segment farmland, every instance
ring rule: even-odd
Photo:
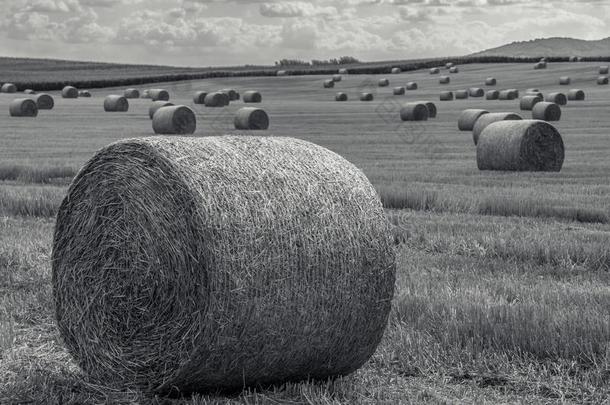
[[[379,192],[393,224],[398,253],[396,294],[388,328],[376,355],[357,373],[334,381],[296,383],[219,397],[209,394],[188,399],[187,404],[229,400],[238,403],[397,403],[443,403],[466,402],[513,403],[602,403],[610,400],[610,119],[610,87],[595,85],[598,63],[550,63],[548,69],[534,71],[530,63],[460,65],[460,73],[451,75],[451,85],[438,85],[438,77],[423,70],[390,75],[348,75],[332,89],[323,89],[321,76],[261,77],[228,77],[156,84],[170,91],[172,103],[190,105],[198,115],[196,136],[234,134],[233,117],[241,102],[217,110],[191,104],[194,91],[234,87],[242,92],[254,88],[263,94],[262,107],[270,114],[271,128],[264,135],[288,136],[308,140],[337,152],[363,170]],[[0,403],[149,402],[138,393],[116,391],[90,384],[65,351],[54,325],[49,263],[54,217],[72,176],[97,149],[120,139],[153,135],[147,112],[150,100],[131,99],[128,113],[103,113],[103,96],[121,93],[123,88],[92,89],[91,99],[64,100],[53,90],[56,106],[33,119],[9,118],[7,110],[14,96],[0,93]],[[566,157],[561,173],[524,173],[478,172],[471,133],[457,131],[457,116],[466,107],[518,112],[519,101],[487,101],[481,98],[444,102],[437,101],[439,91],[482,87],[490,75],[498,80],[497,88],[538,88],[545,93],[581,87],[588,94],[585,102],[570,102],[563,110],[562,121],[555,124],[564,138]],[[438,118],[418,123],[401,122],[398,113],[401,103],[411,100],[434,100],[439,110]],[[408,80],[418,82],[419,90],[392,97],[392,86],[404,86]],[[363,90],[376,94],[374,102],[359,102],[356,96]],[[572,86],[558,86],[559,76],[572,76]],[[334,102],[336,91],[347,92],[350,101]],[[377,88],[379,77],[389,78],[390,88]]]

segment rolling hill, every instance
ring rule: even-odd
[[[476,53],[470,56],[497,56],[520,57],[530,57],[547,56],[554,57],[577,56],[589,57],[610,56],[610,37],[605,39],[589,41],[571,38],[563,38],[555,37],[553,38],[538,39],[527,41],[515,42]]]

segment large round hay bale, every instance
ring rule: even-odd
[[[408,82],[406,86],[406,90],[410,90],[409,91],[413,90],[417,90],[418,88],[418,84],[415,82]]]
[[[78,97],[89,98],[93,97],[92,96],[90,92],[91,91],[85,90],[79,90],[78,93]]]
[[[489,113],[489,111],[481,109],[465,109],[460,115],[458,119],[458,129],[461,131],[472,131],[477,120],[482,116]]]
[[[599,70],[599,74],[602,75],[604,75],[609,74],[610,68],[609,66],[600,66]]]
[[[544,99],[544,97],[543,93],[538,91],[536,92],[532,92],[526,91],[525,95],[528,96],[535,96]]]
[[[485,81],[485,85],[489,86],[493,86],[497,85],[497,81],[496,78],[492,77],[487,77]]]
[[[204,103],[206,107],[223,107],[229,105],[230,101],[229,95],[225,93],[219,92],[213,92],[206,95],[204,99]]]
[[[559,83],[561,85],[569,85],[571,82],[571,78],[567,76],[562,76],[561,78],[560,76]]]
[[[445,69],[449,69],[448,70],[456,66],[455,65],[453,62],[447,62],[445,65]]]
[[[511,90],[503,90],[499,92],[499,100],[514,100],[519,97]]]
[[[507,121],[497,122],[487,126],[481,135],[477,147],[477,165],[480,170],[527,171],[561,171],[564,159],[564,145],[560,134],[552,125],[546,122],[537,120],[524,120],[520,121]]]
[[[498,100],[499,98],[499,93],[501,93],[497,90],[490,90],[486,92],[486,100]]]
[[[44,93],[41,93],[36,95],[32,98],[36,103],[39,110],[52,110],[54,107],[54,100],[52,96],[48,94]]]
[[[129,108],[129,103],[126,97],[118,95],[110,95],[105,98],[104,103],[104,111],[109,112],[127,112]]]
[[[395,68],[392,68],[391,73],[394,74],[398,74],[402,73],[402,72],[401,68],[397,67],[393,67]]]
[[[609,83],[609,78],[605,76],[600,76],[599,78],[598,76],[597,83],[599,85],[608,85]]]
[[[385,87],[389,86],[389,80],[387,78],[383,78],[378,81],[378,86],[381,87]]]
[[[62,90],[62,97],[66,99],[74,99],[79,97],[79,92],[75,87],[71,86],[65,86]]]
[[[140,98],[140,93],[138,89],[134,88],[129,88],[124,91],[124,97],[128,99],[135,99]]]
[[[269,126],[269,118],[266,112],[259,108],[249,107],[245,107],[238,110],[235,116],[234,121],[234,125],[236,129],[243,130],[267,130]]]
[[[142,91],[141,94],[140,98],[145,99],[150,99],[150,89],[146,89]]]
[[[178,135],[183,134],[193,134],[196,129],[196,117],[194,112],[189,107],[183,106],[168,106],[159,108],[154,114],[152,121],[153,130],[157,134],[174,134]]]
[[[240,99],[240,95],[235,89],[231,89],[227,88],[228,89],[223,89],[219,91],[222,93],[224,93],[228,95],[229,97],[229,101],[236,101]]]
[[[245,91],[243,95],[243,99],[244,103],[261,103],[262,101],[262,96],[260,92],[252,90],[248,91]]]
[[[428,117],[431,118],[436,118],[437,116],[437,109],[436,105],[432,102],[428,101],[419,101],[419,103],[422,103],[427,107],[428,111]]]
[[[149,89],[148,94],[150,98],[154,101],[168,101],[170,98],[169,92],[163,89]]]
[[[439,79],[439,84],[449,84],[450,82],[450,77],[448,76],[440,76]]]
[[[280,137],[240,136],[194,138],[162,137],[124,140],[101,149],[82,169],[72,183],[58,213],[52,251],[52,285],[58,329],[69,352],[94,383],[155,393],[240,390],[245,386],[259,386],[305,379],[322,379],[349,374],[364,364],[374,353],[386,327],[395,285],[395,252],[390,235],[391,231],[378,195],[363,173],[336,153],[305,141]]]
[[[429,71],[430,74],[440,74],[440,69],[437,67],[433,68],[432,67]]]
[[[565,94],[559,92],[555,92],[553,93],[548,93],[545,98],[545,101],[558,104],[559,105],[566,105],[567,103],[567,98]]]
[[[532,110],[532,118],[534,119],[546,121],[560,121],[562,112],[560,107],[557,103],[544,102],[536,103]]]
[[[38,108],[36,102],[30,98],[19,98],[11,101],[9,105],[9,113],[11,117],[36,117],[38,114]]]
[[[360,94],[360,101],[373,101],[374,99],[374,97],[372,93],[365,92]]]
[[[575,56],[572,56],[569,58],[569,62],[578,62],[579,60],[579,58]]]
[[[204,104],[205,100],[206,95],[207,97],[208,92],[204,91],[197,91],[194,93],[193,100],[194,104]]]
[[[521,98],[520,103],[520,110],[525,111],[530,111],[533,109],[534,105],[538,103],[543,101],[543,97],[536,95],[526,95]]]
[[[280,70],[276,72],[276,75],[279,76],[287,76],[287,72],[284,70]]]
[[[440,101],[450,101],[454,100],[454,95],[452,91],[442,91],[439,96]]]
[[[35,93],[37,92],[32,89],[25,89],[23,93],[25,94],[32,95],[37,94]]]
[[[403,105],[400,110],[400,116],[402,121],[424,121],[428,120],[429,116],[429,111],[426,105],[420,102],[410,102]]]
[[[514,97],[514,99],[515,99],[519,98],[520,94],[519,90],[514,88],[512,89],[507,89],[507,91],[512,93]]]
[[[335,82],[331,79],[326,79],[325,81],[324,79],[323,86],[325,88],[334,88]]]
[[[393,88],[393,94],[396,95],[404,95],[405,93],[405,87],[399,86]]]
[[[482,115],[475,123],[473,127],[473,141],[475,145],[477,145],[480,135],[487,126],[495,122],[509,120],[522,120],[521,116],[515,113],[505,112],[498,113],[490,113]]]
[[[348,96],[346,93],[342,92],[338,92],[335,96],[335,101],[341,102],[348,101]]]
[[[485,96],[485,92],[484,89],[480,88],[470,88],[468,91],[470,97],[483,97]]]
[[[332,80],[335,82],[341,82],[342,80],[342,76],[339,74],[335,74],[334,76],[333,74]]]
[[[547,63],[544,61],[540,61],[542,62],[538,62],[534,67],[535,70],[544,69],[548,68],[547,67]]]
[[[458,90],[454,92],[456,100],[457,99],[468,99],[469,97],[469,91],[467,90]]]
[[[584,101],[585,99],[585,93],[583,90],[579,89],[570,89],[567,94],[568,100],[575,101]]]
[[[0,92],[5,93],[16,93],[17,91],[17,86],[11,83],[4,83],[0,89]]]
[[[174,106],[174,104],[170,102],[160,100],[162,101],[156,101],[152,102],[149,108],[149,115],[150,119],[153,119],[153,117],[156,111],[161,108],[165,107]]]
[[[449,73],[454,74],[460,73],[459,72],[459,68],[455,66],[449,69]]]
[[[342,75],[346,75],[349,74],[348,69],[344,68],[342,68],[338,70],[338,74]]]

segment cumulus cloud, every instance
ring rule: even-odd
[[[267,17],[301,17],[324,16],[331,16],[337,14],[337,10],[335,7],[325,6],[327,7],[318,6],[309,2],[298,1],[298,2],[264,3],[260,5],[259,10],[261,15]]]

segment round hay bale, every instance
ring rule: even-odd
[[[509,120],[522,120],[521,116],[515,113],[505,112],[498,113],[490,113],[482,115],[475,123],[473,127],[473,140],[475,145],[477,145],[480,135],[487,126],[495,122]]]
[[[348,69],[344,68],[338,70],[338,74],[342,75],[346,75],[349,74]]]
[[[449,84],[450,82],[450,77],[448,76],[440,76],[439,79],[439,84]]]
[[[335,101],[344,102],[344,101],[348,101],[348,96],[346,93],[342,92],[338,92],[335,96]]]
[[[521,98],[520,103],[520,110],[525,111],[531,111],[536,104],[543,101],[543,97],[536,95],[526,95]]]
[[[174,104],[170,102],[159,100],[161,101],[156,101],[152,102],[149,108],[149,115],[150,119],[153,119],[153,117],[156,111],[161,108],[165,107],[174,106]]]
[[[394,74],[398,74],[402,73],[402,72],[401,68],[397,67],[393,67],[395,68],[392,68],[391,73]]]
[[[437,109],[436,105],[432,102],[428,101],[421,101],[418,103],[422,103],[427,107],[428,111],[428,117],[431,118],[436,118],[437,116]]]
[[[331,79],[326,79],[328,80],[324,80],[323,85],[324,88],[334,88],[335,82]]]
[[[527,171],[561,171],[564,159],[564,145],[560,134],[552,125],[546,122],[537,120],[524,120],[520,121],[507,121],[497,122],[487,126],[481,135],[477,147],[477,165],[480,170]]]
[[[230,104],[230,99],[228,94],[220,92],[213,92],[206,95],[204,99],[204,103],[206,107],[224,107]]]
[[[71,86],[65,86],[62,90],[62,97],[66,99],[75,99],[79,97],[79,92],[75,87]]]
[[[405,93],[405,87],[400,86],[398,87],[394,87],[393,92],[394,95],[404,95]]]
[[[208,93],[205,91],[197,91],[194,93],[193,100],[194,104],[204,104],[205,98],[206,97]]]
[[[87,90],[79,90],[78,92],[78,96],[81,97],[86,98],[90,98],[92,97],[91,93]]]
[[[148,94],[153,101],[168,101],[170,98],[169,92],[163,89],[149,89]]]
[[[514,100],[518,97],[513,91],[509,90],[503,90],[499,92],[499,100]]]
[[[140,98],[140,93],[138,89],[133,88],[129,88],[124,91],[124,97],[128,99],[135,99]]]
[[[570,62],[578,62],[579,60],[579,58],[575,56],[571,56],[569,59]]]
[[[418,84],[415,82],[408,82],[406,86],[406,90],[412,91],[413,90],[417,90],[418,88]]]
[[[262,96],[260,92],[251,90],[250,91],[246,91],[243,96],[243,99],[244,103],[261,103],[262,101]]]
[[[440,101],[450,101],[454,100],[454,96],[453,92],[449,91],[442,91],[439,96]]]
[[[599,74],[602,75],[604,75],[609,74],[610,67],[608,66],[600,66],[599,70]]]
[[[223,89],[219,92],[227,94],[229,97],[229,101],[236,101],[240,99],[240,94],[234,89]]]
[[[418,102],[410,102],[403,105],[400,110],[400,116],[402,121],[424,121],[428,120],[429,116],[429,111],[427,107],[424,103]]]
[[[469,97],[469,91],[467,90],[458,90],[454,92],[456,100],[457,99],[468,99]]]
[[[390,235],[391,231],[378,195],[363,173],[337,154],[306,141],[281,137],[240,136],[212,137],[157,137],[119,141],[99,151],[75,177],[59,210],[53,243],[52,280],[57,325],[66,347],[91,380],[100,384],[157,393],[240,390],[245,386],[257,386],[307,379],[322,379],[349,374],[364,364],[374,353],[384,333],[393,297],[396,255]]]
[[[16,93],[17,91],[17,86],[11,83],[4,83],[0,89],[0,92],[5,93]]]
[[[526,92],[525,95],[528,96],[535,96],[544,99],[544,97],[543,93],[539,92]]]
[[[583,90],[579,89],[570,89],[567,94],[568,100],[575,101],[584,101],[585,99],[585,93]]]
[[[453,62],[449,62],[445,64],[445,68],[447,69],[451,69],[451,68],[455,67],[455,64]]]
[[[547,67],[547,63],[542,61],[540,62],[538,62],[534,67],[535,70],[544,69],[548,68]]]
[[[489,111],[481,109],[465,109],[460,115],[458,121],[458,129],[461,131],[472,131],[477,120],[482,116],[489,113]]]
[[[27,89],[22,93],[30,95],[36,94],[36,91],[35,91],[31,89]]]
[[[178,135],[185,134],[193,134],[196,129],[196,117],[194,112],[189,107],[183,106],[168,106],[159,108],[154,114],[152,121],[153,130],[157,134],[174,134]]]
[[[513,95],[515,99],[519,98],[520,94],[519,90],[517,89],[507,89],[507,91],[511,92]]]
[[[21,99],[16,99],[10,102],[9,107],[9,113],[11,117],[36,117],[38,114],[38,109],[37,105],[35,101],[29,98],[19,98]]]
[[[562,112],[560,107],[557,103],[543,102],[539,102],[535,104],[532,110],[532,118],[534,119],[546,121],[560,121]]]
[[[278,71],[277,71],[276,75],[279,76],[287,76],[287,72],[284,70],[280,70]]]
[[[342,80],[342,76],[338,74],[333,75],[333,78],[332,78],[334,82],[341,82]]]
[[[486,100],[498,100],[499,98],[499,93],[501,93],[497,90],[490,90],[486,92]]]
[[[234,121],[234,125],[236,129],[243,130],[267,130],[269,126],[269,118],[267,114],[264,110],[257,108],[249,107],[245,107],[238,110],[235,116]]]
[[[468,91],[470,97],[483,97],[485,96],[485,92],[484,89],[480,88],[470,88]]]
[[[558,104],[559,105],[566,105],[567,103],[567,98],[565,94],[558,92],[556,92],[552,93],[546,94],[545,101]]]
[[[430,74],[434,75],[435,74],[440,74],[440,69],[436,67],[437,68],[432,68],[429,70]]]
[[[360,94],[360,101],[373,101],[374,99],[374,97],[372,93],[369,93],[365,92]]]
[[[36,102],[38,110],[52,110],[54,107],[54,100],[52,96],[48,94],[44,93],[40,93],[40,94],[35,95],[32,99]]]
[[[110,95],[105,98],[104,103],[104,112],[127,112],[129,108],[129,103],[126,97],[118,95]]]
[[[609,81],[609,78],[605,76],[600,76],[599,78],[598,76],[597,83],[599,85],[608,85]]]
[[[559,83],[561,85],[569,85],[571,82],[571,78],[567,76],[562,76],[561,78],[560,76]]]
[[[454,66],[449,69],[449,73],[454,74],[460,73],[459,72],[459,68]]]
[[[150,99],[150,89],[145,89],[141,94],[140,98],[145,99]]]
[[[389,80],[387,78],[383,78],[378,81],[378,86],[381,87],[385,87],[389,86]]]
[[[492,77],[488,77],[487,79],[486,77],[485,84],[487,86],[493,86],[497,85],[497,81],[496,78]]]

